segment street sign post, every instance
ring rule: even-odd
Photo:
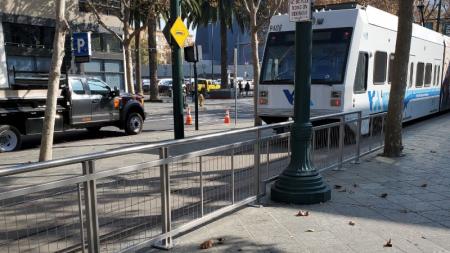
[[[295,42],[295,69],[294,122],[291,133],[291,159],[290,163],[272,186],[271,191],[271,199],[278,202],[301,204],[312,204],[325,202],[331,199],[331,190],[324,182],[322,177],[318,171],[311,165],[310,156],[310,148],[312,133],[312,125],[310,118],[311,80],[312,56],[312,38],[311,1],[305,0],[290,0],[290,12],[291,20],[296,21]]]
[[[74,50],[75,62],[78,63],[89,62],[92,54],[91,43],[91,33],[89,32],[79,32],[77,33],[73,33],[73,46]]]

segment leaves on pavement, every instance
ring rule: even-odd
[[[349,225],[354,226],[356,223],[353,221],[349,221]]]
[[[343,187],[340,185],[334,185],[334,188],[337,189],[341,189]]]
[[[424,188],[427,187],[427,184],[425,183],[420,186]]]
[[[381,198],[385,198],[389,195],[386,193],[384,193],[380,195]]]
[[[214,245],[214,241],[212,240],[208,240],[204,242],[200,245],[200,249],[208,249],[213,247]]]
[[[296,216],[301,217],[305,216],[309,216],[309,211],[300,210],[296,215]]]
[[[306,232],[315,232],[315,230],[313,229],[310,229],[306,230]]]
[[[386,243],[385,245],[384,243],[384,247],[392,247],[392,245],[393,247],[392,242],[390,238]]]

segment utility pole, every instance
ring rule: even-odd
[[[182,58],[181,49],[176,43],[172,43],[172,73],[173,85],[172,84],[173,91],[173,101],[174,123],[174,129],[175,139],[184,139],[183,109],[183,102],[182,82],[183,78],[182,65]],[[180,0],[171,0],[170,5],[170,11],[171,19],[174,20],[181,15]]]
[[[290,163],[272,186],[271,191],[271,197],[273,201],[298,204],[312,204],[325,202],[331,199],[331,190],[324,182],[318,171],[311,165],[310,156],[310,147],[312,131],[312,124],[310,120],[311,76],[312,54],[312,22],[311,18],[312,12],[311,0],[299,2],[293,0],[290,4],[290,17],[292,22],[296,22],[295,41],[295,83],[294,106],[294,122],[291,133],[291,159]]]

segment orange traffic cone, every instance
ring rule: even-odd
[[[192,125],[192,118],[190,110],[190,109],[188,106],[186,120],[185,125]]]
[[[225,118],[224,119],[224,123],[226,124],[230,124],[231,122],[230,115],[229,114],[229,110],[226,110]]]

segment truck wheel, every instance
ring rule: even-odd
[[[143,120],[142,116],[138,113],[130,113],[127,118],[125,124],[125,131],[127,135],[136,135],[140,133],[142,131],[143,127]]]
[[[7,152],[14,151],[20,149],[21,144],[22,140],[21,135],[17,128],[13,126],[6,125],[2,125],[1,127],[0,125],[0,153],[3,152]]]

